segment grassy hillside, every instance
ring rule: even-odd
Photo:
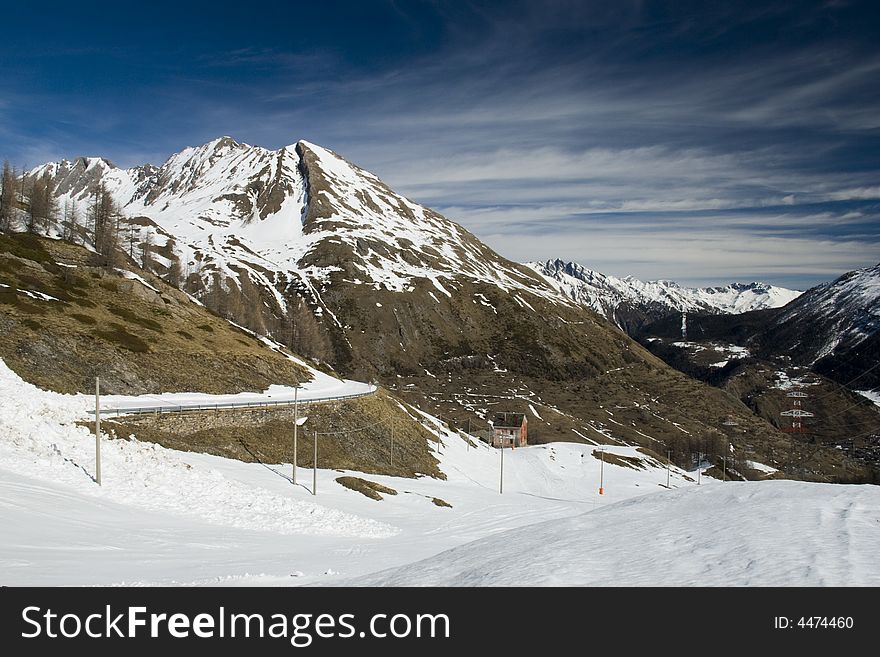
[[[185,294],[131,264],[125,266],[147,284],[122,271],[93,266],[93,254],[80,246],[25,234],[0,235],[0,357],[22,377],[46,389],[69,393],[93,391],[95,375],[101,375],[103,390],[108,393],[131,394],[177,391],[225,393],[264,389],[271,384],[294,384],[309,377],[306,371],[188,298]]]

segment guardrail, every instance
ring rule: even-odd
[[[154,414],[222,410],[272,408],[297,405],[302,405],[360,398],[366,397],[374,394],[379,390],[375,386],[372,390],[360,393],[306,399],[290,400],[262,400],[242,402],[195,403],[189,404],[128,407],[109,407],[100,409],[102,416],[113,416],[141,414]],[[94,415],[95,411],[90,408],[89,413]]]

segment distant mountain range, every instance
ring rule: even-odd
[[[793,365],[809,368],[855,389],[880,389],[880,264],[849,272],[835,280],[811,288],[782,308],[772,308],[729,316],[701,314],[690,317],[688,321],[689,338],[705,340],[722,340],[742,345],[761,358],[784,359]],[[645,326],[643,333],[673,338],[679,333],[675,318],[665,318]]]
[[[718,287],[695,288],[682,286],[672,281],[661,280],[644,282],[632,277],[619,278],[594,271],[579,264],[556,259],[543,262],[529,262],[529,266],[547,279],[549,283],[562,293],[578,303],[588,307],[630,333],[634,333],[646,324],[673,313],[694,312],[735,314],[761,309],[781,307],[798,297],[801,292],[759,282],[730,284]]]

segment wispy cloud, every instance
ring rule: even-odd
[[[877,205],[880,200],[880,54],[866,3],[789,3],[683,5],[637,1],[606,3],[526,0],[507,3],[385,3],[368,31],[344,33],[352,19],[326,13],[278,18],[269,35],[240,33],[217,42],[195,39],[173,44],[170,55],[135,56],[113,44],[126,89],[93,94],[30,88],[12,75],[0,83],[0,144],[15,158],[101,153],[124,165],[162,159],[172,152],[223,134],[273,148],[304,138],[333,149],[385,179],[393,188],[458,220],[506,256],[518,259],[564,257],[613,273],[708,282],[771,275],[808,283],[880,260]]]
[[[874,262],[877,248],[860,240],[842,240],[812,239],[791,235],[783,237],[756,236],[747,231],[720,231],[709,226],[674,230],[653,230],[643,227],[636,232],[605,225],[594,229],[521,234],[513,230],[486,235],[488,239],[516,260],[536,259],[539,253],[554,253],[559,258],[583,262],[595,269],[620,276],[634,275],[643,279],[663,278],[657,272],[676,271],[679,282],[697,285],[707,285],[724,281],[771,280],[779,284],[802,289],[851,269],[853,261]],[[588,260],[582,256],[586,253],[592,254]]]

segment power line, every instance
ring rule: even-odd
[[[858,406],[863,406],[867,402],[871,402],[866,398],[862,398],[853,404],[852,404],[844,409],[830,415],[826,418],[831,418],[836,417]]]
[[[872,435],[873,434],[880,434],[880,427],[875,427],[874,429],[858,434],[853,435],[849,435],[842,440],[854,440],[854,439]]]
[[[851,384],[880,366],[880,360],[877,363],[847,382],[842,384],[826,376],[811,371],[811,373],[816,374],[836,386],[849,393],[853,393],[853,391],[848,388]],[[815,398],[816,401],[821,400],[836,394],[833,392],[829,392]]]

